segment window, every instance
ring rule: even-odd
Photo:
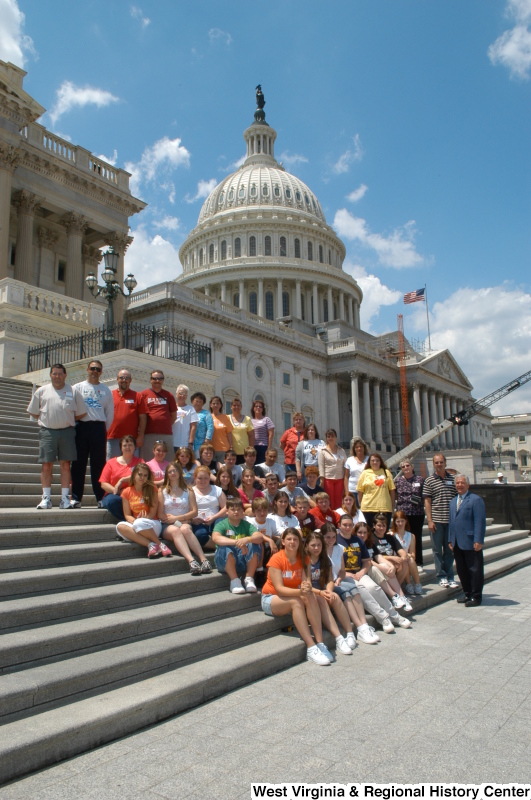
[[[519,435],[518,437],[518,441],[521,442],[525,442],[526,440],[526,436],[525,434],[523,435]]]
[[[321,244],[320,243],[318,251],[319,253],[319,262],[322,263],[323,263],[323,248]]]
[[[239,190],[239,197],[240,199],[244,199],[245,197],[245,189],[242,185]]]
[[[284,372],[283,375],[283,385],[286,386],[290,386],[291,384],[290,373]]]
[[[286,196],[286,197],[289,201],[291,198],[291,192],[290,188],[286,188],[285,192]]]
[[[323,301],[323,310],[324,322],[328,322],[328,302],[326,298]]]
[[[221,260],[226,260],[227,256],[227,243],[224,239],[221,243]]]
[[[66,262],[62,261],[59,261],[57,267],[57,281],[60,282],[65,282],[66,272]]]
[[[203,266],[204,256],[203,248],[200,248],[199,253],[199,266]]]
[[[301,256],[300,240],[297,238],[295,238],[294,243],[294,250],[295,258],[300,258]]]
[[[287,253],[287,248],[286,237],[282,236],[280,238],[280,257],[286,257]]]
[[[232,403],[231,399],[227,399],[225,402],[225,413],[226,415],[230,415],[231,413],[231,407]]]
[[[241,256],[241,240],[239,237],[235,239],[234,246],[234,257],[236,258],[240,258]]]
[[[262,193],[264,197],[267,197],[268,195],[268,187],[265,183],[262,187]]]
[[[282,297],[282,315],[285,316],[289,316],[290,312],[290,300],[289,293],[287,292],[283,292]]]
[[[235,367],[235,362],[233,357],[227,356],[226,355],[225,363],[225,367],[227,371],[234,371]]]
[[[220,206],[221,205],[223,204],[224,196],[224,192],[221,192],[219,196],[218,202]]]
[[[228,199],[229,201],[233,201],[234,197],[234,192],[233,188],[231,188],[228,195]]]
[[[258,380],[261,380],[263,377],[263,368],[259,365],[258,364],[255,368],[255,375]]]
[[[264,397],[260,394],[256,394],[254,398],[254,401],[258,401],[264,403],[265,403]]]
[[[239,292],[236,292],[233,296],[233,305],[238,308],[240,307],[240,303]]]
[[[256,238],[255,236],[251,236],[249,240],[249,255],[252,256],[256,256]]]
[[[301,294],[301,317],[304,322],[305,319],[305,299],[304,294]]]
[[[274,196],[278,198],[279,196],[280,198],[280,190],[279,186],[275,186],[274,189]]]
[[[214,244],[210,244],[209,249],[209,263],[213,263],[214,261]]]
[[[274,320],[274,309],[273,292],[267,291],[265,294],[265,305],[266,319],[270,320]]]
[[[304,195],[304,196],[306,204],[309,205],[310,205],[310,201],[309,198],[307,194]]]
[[[264,252],[266,256],[271,256],[272,253],[271,236],[267,235],[265,236],[264,247]]]
[[[249,297],[249,309],[250,313],[257,315],[257,293],[253,291],[254,292],[250,292]]]
[[[301,193],[297,190],[295,194],[296,199],[299,203],[301,200]]]
[[[508,437],[503,437],[502,442],[505,444],[509,444],[510,442],[510,438]]]
[[[251,187],[250,192],[250,196],[252,197],[256,197],[257,192],[256,187],[257,186],[253,184]]]
[[[10,261],[10,265],[13,266],[15,265],[16,253],[16,245],[12,243],[11,248]]]
[[[309,383],[309,379],[305,378],[303,378],[302,383],[302,387],[304,391],[309,391],[310,387]]]
[[[522,454],[520,457],[522,467],[527,467],[528,465],[528,456]]]
[[[284,426],[284,430],[288,430],[291,426],[291,413],[289,412],[284,412],[283,414]]]
[[[332,260],[331,251],[332,250],[328,249],[328,264],[331,265],[332,265]]]
[[[313,246],[312,242],[308,242],[307,249],[308,256],[308,260],[311,261],[313,260]]]

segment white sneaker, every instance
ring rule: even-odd
[[[81,507],[81,502],[73,499],[70,500],[69,508],[72,509],[80,509]]]
[[[246,590],[243,587],[240,579],[237,578],[230,581],[230,592],[236,594],[244,594]]]
[[[336,650],[345,655],[352,655],[352,650],[343,636],[336,637]]]
[[[353,650],[357,647],[357,644],[355,636],[353,632],[349,632],[351,633],[347,633],[346,640],[347,643],[349,647]]]
[[[60,503],[59,508],[62,509],[69,509],[70,507],[70,499],[67,495],[66,497],[62,497]]]
[[[458,588],[459,585],[455,580],[451,579],[453,580],[449,580],[447,584],[447,588]]]
[[[396,594],[391,598],[391,601],[394,607],[398,609],[404,607],[405,603],[405,597],[401,597],[400,595]]]
[[[445,577],[444,577],[440,579],[439,584],[441,587],[448,588],[448,579]]]
[[[413,610],[413,608],[407,598],[403,598],[405,599],[405,602],[403,606],[403,611],[407,613],[411,613]]]
[[[315,663],[319,665],[330,665],[330,661],[320,650],[316,644],[310,648],[307,649],[307,660]]]
[[[332,654],[328,649],[325,644],[321,642],[322,643],[316,643],[316,646],[322,654],[331,662],[335,659],[334,658]]]
[[[358,628],[357,637],[358,641],[368,644],[375,644],[380,641],[379,637],[375,633],[370,627],[360,631]]]
[[[382,623],[382,628],[384,632],[388,634],[393,633],[394,633],[394,626],[390,618],[388,616]]]
[[[398,616],[397,625],[402,628],[410,628],[411,626],[411,621],[408,619],[399,615]]]
[[[50,509],[54,506],[52,506],[52,502],[50,496],[47,495],[43,495],[42,499],[38,505],[35,507],[40,510],[46,509]]]
[[[417,565],[417,570],[419,574],[423,574],[425,572],[423,567],[419,565]]]
[[[245,592],[250,593],[255,593],[257,592],[257,588],[254,581],[253,577],[248,576],[244,580],[244,582]]]

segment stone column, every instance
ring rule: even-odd
[[[84,294],[83,277],[82,248],[82,242],[83,236],[88,226],[88,222],[84,216],[73,212],[69,212],[62,217],[60,222],[66,229],[68,238],[67,245],[67,263],[65,281],[65,292],[66,296],[78,299],[82,299]],[[116,315],[116,303],[115,306],[115,321],[119,321]],[[123,267],[122,269],[122,281],[123,279]],[[111,243],[106,240],[107,245]],[[116,278],[118,281],[118,274]]]
[[[422,387],[421,392],[422,418],[422,430],[423,434],[426,433],[430,430],[430,419],[428,403],[428,391],[427,387]]]
[[[333,303],[333,296],[332,289],[329,285],[328,288],[327,292],[328,308],[328,320],[329,322],[333,320],[334,320]]]
[[[263,278],[258,278],[258,316],[262,318],[265,316],[264,309],[264,299],[263,282]]]
[[[400,449],[403,445],[402,435],[402,421],[400,405],[400,388],[393,385],[392,399],[393,437],[394,442]]]
[[[444,417],[443,398],[442,394],[438,394],[437,399],[438,420],[437,424],[439,424],[443,421]],[[439,446],[444,449],[446,439],[444,434],[438,437]]]
[[[20,150],[14,146],[6,143],[0,142],[0,279],[7,277],[8,267],[10,260],[10,255],[8,251],[9,245],[10,210],[11,202],[11,198],[12,176],[20,160]]]
[[[339,318],[342,322],[343,321],[345,320],[345,310],[344,306],[345,302],[345,298],[344,291],[341,290],[339,294]]]
[[[322,412],[322,395],[320,383],[321,375],[318,371],[312,370],[312,386],[313,396],[314,418],[315,423],[320,431],[322,425],[326,425]]]
[[[313,283],[313,323],[317,325],[320,321],[319,306],[319,302],[318,287],[317,283]]]
[[[339,425],[339,409],[338,400],[337,375],[333,375],[327,376],[328,390],[327,394],[328,402],[328,426],[334,428],[338,434],[338,438],[340,436]]]
[[[221,300],[222,302],[226,302],[226,281],[222,281],[221,284]]]
[[[301,291],[301,281],[296,279],[296,319],[302,319],[302,312]]]
[[[421,409],[420,388],[417,383],[412,384],[413,396],[413,429],[414,427],[413,439],[419,438],[422,434],[421,423]]]
[[[379,443],[383,443],[382,424],[381,404],[380,395],[380,381],[375,380],[373,386],[373,402],[374,406],[375,428],[375,441]]]
[[[302,392],[301,375],[301,364],[294,364],[294,380],[295,402],[296,406],[300,411],[301,405]]]
[[[102,261],[103,255],[102,251],[98,248],[87,245],[82,246],[83,269],[84,279],[91,272],[97,276],[100,262]],[[94,299],[84,281],[84,295],[83,299],[88,302],[93,302]]]
[[[348,296],[347,299],[348,319],[349,323],[353,328],[354,326],[354,317],[353,304],[353,300],[352,296]]]
[[[450,399],[448,396],[444,396],[444,409],[445,419],[449,419],[451,416]],[[447,446],[451,446],[453,441],[452,438],[452,430],[450,429],[446,431],[445,437]]]
[[[243,412],[245,415],[250,405],[248,398],[248,391],[247,391],[249,383],[247,373],[247,366],[249,350],[239,346],[240,362],[240,393],[242,402]]]
[[[210,285],[208,284],[207,283],[204,287],[204,292],[205,296],[209,297],[210,295]]]
[[[458,426],[454,426],[451,430],[453,443],[454,447],[457,447],[459,444],[459,430]],[[457,404],[455,398],[451,398],[451,412],[453,416],[457,414]]]
[[[354,325],[357,330],[360,330],[360,306],[358,302],[354,300]]]
[[[358,382],[359,372],[354,370],[349,372],[349,374],[351,381],[351,394],[352,416],[352,423],[353,437],[361,436],[360,414],[359,401],[359,391]]]
[[[365,375],[363,378],[363,405],[364,427],[364,438],[366,442],[372,442],[372,423],[371,418],[370,395],[370,381],[369,377]]]
[[[59,238],[59,234],[42,226],[38,227],[38,239],[39,247],[38,260],[34,276],[34,285],[38,287],[40,286],[41,278],[42,258],[44,249],[51,249],[57,242]]]
[[[239,283],[239,308],[245,310],[246,308],[245,287],[244,280],[240,280]]]
[[[385,383],[383,385],[383,439],[388,444],[393,444],[392,425],[391,405],[390,396],[390,389],[389,384]]]
[[[430,428],[434,427],[437,423],[437,418],[436,397],[435,392],[430,391],[429,395],[430,413]],[[439,440],[433,440],[435,444]]]
[[[282,390],[282,384],[281,369],[282,361],[278,357],[273,359],[274,366],[275,384],[273,396],[274,396],[275,408],[275,417],[273,418],[275,421],[276,429],[275,433],[278,435],[279,440],[284,430],[284,423],[282,411],[282,398],[281,394]]]
[[[221,388],[217,385],[220,381],[224,370],[223,359],[223,350],[225,342],[221,339],[214,338],[212,342],[214,351],[213,366],[216,371],[220,373],[220,378],[218,378],[216,382],[215,391],[219,394],[221,394]],[[224,413],[224,409],[222,409],[222,413]]]
[[[114,251],[119,254],[119,258],[116,278],[123,290],[125,252],[133,241],[133,237],[123,232],[116,231],[106,235],[104,240],[106,244],[113,247]],[[114,318],[116,323],[123,321],[125,306],[125,298],[120,294],[114,304]]]
[[[13,203],[17,210],[17,232],[14,276],[16,280],[32,285],[34,277],[33,237],[34,215],[39,202],[35,195],[24,189],[15,193]]]
[[[465,447],[466,445],[465,426],[458,426],[459,436],[459,440],[460,446]],[[458,401],[458,413],[462,411],[464,406],[462,401]]]
[[[282,279],[277,279],[277,318],[278,318],[283,316],[283,283]]]

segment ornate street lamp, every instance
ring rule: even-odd
[[[101,296],[108,302],[107,316],[107,329],[112,330],[114,326],[114,302],[120,294],[125,297],[130,295],[138,284],[135,278],[130,272],[126,277],[124,281],[124,285],[127,291],[127,295],[123,290],[116,278],[119,256],[111,247],[104,255],[104,262],[105,266],[101,274],[101,276],[104,282],[104,286],[99,286],[96,275],[91,272],[86,277],[85,282],[91,293],[95,297]]]

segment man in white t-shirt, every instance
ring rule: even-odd
[[[187,386],[181,384],[176,388],[177,412],[177,417],[172,427],[173,435],[173,444],[175,449],[182,447],[189,447],[193,452],[195,435],[199,417],[193,405],[187,403],[188,394],[189,390]]]
[[[66,370],[62,364],[54,364],[50,371],[51,383],[37,389],[33,396],[27,409],[31,416],[39,421],[39,461],[41,465],[41,480],[43,495],[37,509],[52,509],[51,492],[53,465],[57,458],[60,464],[62,497],[60,503],[60,509],[70,508],[69,496],[71,479],[71,470],[70,463],[76,459],[75,425],[76,421],[86,416],[88,410],[82,396],[75,388],[66,383]]]

